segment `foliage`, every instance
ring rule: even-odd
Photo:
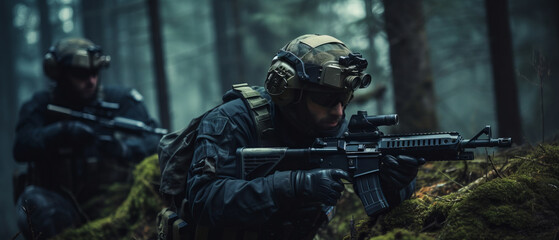
[[[411,232],[405,229],[400,229],[398,228],[393,230],[382,236],[379,236],[371,238],[371,240],[411,240],[415,239],[420,240],[429,240],[434,238],[428,236],[424,234],[422,234]]]
[[[360,200],[358,196],[353,191],[351,185],[346,185],[346,189],[343,194],[336,207],[336,211],[334,216],[327,226],[321,229],[320,230],[315,238],[316,239],[341,239],[347,234],[348,230],[352,228],[352,224],[355,225],[354,223],[359,219],[363,219],[367,217]]]
[[[94,220],[78,228],[66,230],[54,239],[144,239],[154,238],[155,234],[155,216],[162,206],[162,202],[158,194],[158,190],[154,186],[158,181],[160,175],[157,154],[147,158],[135,167],[134,174],[134,182],[126,199],[113,213],[106,217]],[[113,206],[106,206],[109,208],[115,207]],[[101,208],[100,211],[105,211]]]
[[[387,214],[381,217],[375,222],[371,219],[361,221],[357,227],[359,239],[364,239],[368,237],[379,236],[371,239],[424,239],[428,237],[439,239],[552,239],[558,234],[559,226],[559,208],[556,203],[559,199],[559,144],[536,146],[524,155],[515,155],[526,152],[524,148],[504,154],[499,161],[502,165],[498,174],[489,174],[452,193],[438,196],[424,194],[419,197],[406,201]],[[509,159],[510,154],[515,154]]]
[[[330,223],[315,239],[354,239],[542,239],[551,239],[558,234],[559,226],[559,207],[554,203],[559,202],[559,144],[524,148],[519,148],[503,153],[491,161],[497,166],[493,167],[483,161],[475,161],[460,166],[442,162],[425,166],[418,177],[420,189],[414,198],[404,202],[386,214],[376,219],[369,218],[365,215],[359,200],[349,186],[338,206],[336,216]],[[95,220],[79,228],[67,230],[55,239],[155,239],[155,217],[162,204],[154,185],[159,177],[157,156],[145,159],[134,171],[134,184],[125,201],[114,211],[106,217]],[[481,176],[476,181],[470,176]]]

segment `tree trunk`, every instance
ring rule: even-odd
[[[515,143],[519,144],[524,141],[521,134],[522,130],[518,102],[518,96],[515,78],[513,59],[512,45],[507,0],[485,0],[490,47],[496,105],[498,128],[498,135],[501,137],[511,137]]]
[[[385,28],[390,46],[390,59],[394,85],[395,107],[400,119],[400,124],[396,131],[401,132],[433,131],[438,129],[438,122],[436,116],[435,96],[433,89],[433,82],[428,55],[428,46],[426,38],[425,26],[421,0],[414,1],[398,0],[383,0],[385,10],[384,14],[385,20]]]
[[[106,50],[105,37],[106,27],[102,27],[103,22],[106,15],[104,11],[105,7],[105,0],[98,0],[96,1],[81,1],[81,6],[83,29],[84,37],[92,41],[96,44],[102,47],[104,52],[108,52]]]
[[[222,88],[222,92],[229,90],[233,84],[239,83],[248,81],[244,79],[243,62],[244,62],[242,40],[240,32],[240,24],[241,26],[239,2],[238,0],[213,0],[212,3],[214,27],[216,36],[215,44],[217,52],[217,61],[219,72],[219,76]]]
[[[52,37],[52,33],[50,19],[50,13],[49,6],[47,2],[48,1],[37,1],[37,6],[39,11],[40,23],[40,43],[41,51],[43,54],[47,52],[50,47],[54,44]]]
[[[0,220],[2,227],[0,230],[0,238],[7,239],[12,237],[17,230],[15,209],[13,209],[13,199],[12,172],[16,166],[12,156],[12,149],[18,110],[18,80],[15,76],[15,60],[16,58],[14,50],[18,43],[14,39],[15,32],[13,24],[13,20],[14,0],[5,0],[0,3],[0,29],[3,29],[3,37],[0,38],[0,46],[4,46],[0,59],[0,71],[2,78],[0,81],[0,93],[2,97],[2,101],[0,101],[0,109],[2,109],[2,114],[0,114],[0,128],[2,133],[0,137],[0,187],[4,193],[0,201],[3,205],[0,208],[0,212],[4,220]]]
[[[159,117],[163,128],[169,129],[171,126],[168,97],[167,80],[165,70],[162,35],[159,8],[159,4],[157,0],[147,0],[147,5],[149,13],[149,18],[151,37],[151,41],[154,60],[156,87],[157,95],[158,99]]]
[[[52,26],[50,20],[50,11],[49,4],[45,1],[37,1],[37,6],[39,11],[40,25],[40,49],[41,57],[48,52],[49,48],[55,44],[53,39]],[[47,81],[37,81],[42,85],[37,87],[37,89],[43,88],[45,86]]]

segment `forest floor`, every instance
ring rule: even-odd
[[[559,173],[559,143],[511,148],[494,155],[490,153],[483,159],[465,162],[441,162],[429,163],[422,167],[418,176],[418,190],[413,198],[404,202],[387,214],[376,219],[364,218],[357,223],[354,231],[347,234],[344,239],[526,239],[559,239]]]
[[[138,240],[145,239],[157,239],[155,219],[157,214],[161,209],[163,205],[158,190],[160,174],[157,154],[147,158],[137,165],[134,171],[134,180],[131,188],[122,205],[112,204],[108,202],[105,209],[100,209],[100,211],[106,212],[106,216],[89,222],[77,228],[69,229],[58,235],[53,239],[134,239]],[[106,196],[113,196],[110,188],[109,192],[98,197],[110,201]],[[117,191],[113,194],[119,194]]]
[[[358,198],[349,184],[337,206],[336,215],[328,225],[319,232],[315,239],[496,239],[559,239],[559,188],[559,143],[533,146],[516,147],[497,153],[487,153],[485,158],[479,158],[472,161],[450,162],[430,162],[421,167],[418,175],[417,190],[414,196],[386,214],[376,219],[367,217]],[[155,217],[164,204],[158,194],[159,174],[157,155],[144,160],[134,171],[134,182],[128,195],[120,206],[113,205],[103,210],[107,216],[92,221],[78,228],[67,230],[54,239],[156,239]]]

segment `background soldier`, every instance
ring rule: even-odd
[[[330,36],[309,34],[298,37],[282,48],[273,60],[266,79],[265,88],[236,86],[223,97],[224,103],[209,112],[199,120],[196,135],[181,133],[166,135],[160,143],[160,165],[162,169],[162,179],[161,192],[169,195],[176,203],[181,197],[180,168],[173,168],[174,162],[183,161],[193,143],[192,163],[186,178],[186,191],[180,215],[190,224],[196,224],[196,236],[206,236],[210,239],[221,239],[223,234],[247,239],[312,239],[340,197],[344,187],[341,179],[348,179],[348,174],[340,169],[320,169],[304,160],[298,161],[281,162],[263,177],[248,177],[239,171],[241,164],[236,155],[236,148],[270,146],[298,148],[309,148],[317,137],[339,137],[346,131],[345,108],[352,98],[354,90],[367,86],[372,78],[363,72],[368,63],[358,54],[353,54],[342,41]],[[381,186],[390,206],[394,206],[411,196],[414,190],[417,168],[426,161],[405,156],[388,156],[382,160],[380,171]]]
[[[156,123],[148,114],[142,101],[142,97],[135,89],[110,88],[101,86],[98,73],[100,69],[108,67],[111,57],[103,54],[100,47],[83,38],[68,38],[60,41],[50,48],[44,59],[43,65],[45,74],[52,80],[53,85],[52,89],[35,93],[21,108],[16,130],[16,137],[13,151],[16,161],[29,163],[27,185],[20,194],[16,204],[18,215],[18,226],[27,238],[31,237],[31,229],[42,238],[51,237],[67,227],[79,225],[89,219],[99,217],[98,203],[94,199],[104,192],[109,184],[130,179],[130,167],[147,156],[155,153],[160,136],[139,131],[135,132],[127,132],[117,131],[100,122],[87,121],[69,116],[67,111],[77,111],[93,115],[97,118],[109,120],[122,117],[141,121],[149,127],[155,127]]]

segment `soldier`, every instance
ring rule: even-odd
[[[100,118],[109,119],[120,117],[137,120],[151,127],[156,127],[156,123],[149,115],[142,101],[142,97],[135,89],[112,88],[102,86],[98,74],[101,69],[108,67],[111,57],[103,54],[100,47],[85,38],[68,38],[60,41],[50,48],[43,61],[44,73],[52,80],[53,86],[50,90],[37,92],[21,108],[16,129],[16,137],[13,151],[16,162],[26,162],[28,166],[27,185],[17,200],[18,226],[27,238],[31,238],[31,229],[35,237],[48,238],[60,233],[64,228],[80,225],[89,219],[99,217],[99,203],[93,200],[105,191],[108,184],[130,180],[130,168],[144,158],[155,153],[160,136],[141,132],[123,132],[108,128],[100,124],[70,117],[51,109],[68,109],[94,115]]]
[[[183,198],[180,192],[182,186],[186,189],[182,206],[176,208],[189,225],[196,225],[196,239],[299,239],[312,239],[322,224],[327,220],[326,213],[335,206],[345,187],[340,179],[347,179],[349,174],[339,169],[321,169],[303,160],[299,161],[281,162],[263,177],[247,178],[239,170],[242,164],[236,156],[237,148],[270,146],[298,148],[309,148],[317,137],[340,137],[346,130],[345,109],[351,100],[355,90],[367,86],[371,79],[369,75],[364,73],[367,63],[360,54],[353,54],[344,43],[332,36],[308,34],[296,38],[283,47],[273,59],[263,88],[237,85],[223,96],[224,103],[210,111],[189,126],[198,126],[192,134],[177,133],[165,136],[160,143],[160,164],[162,168],[162,179],[161,192],[176,204]],[[414,190],[417,169],[425,160],[404,156],[386,156],[380,169],[380,177],[383,191],[390,205],[394,206],[411,196]],[[173,165],[187,158],[190,145],[193,149],[192,162],[185,181],[181,182],[180,170],[173,171]]]

